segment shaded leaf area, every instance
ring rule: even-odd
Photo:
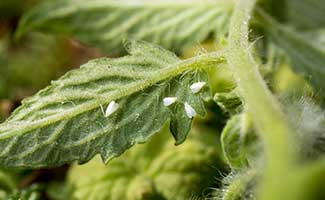
[[[148,41],[161,45],[166,48],[176,51],[182,50],[186,47],[199,43],[208,38],[210,34],[223,36],[227,31],[228,23],[233,7],[233,2],[220,0],[216,1],[209,0],[205,1],[194,0],[190,1],[161,1],[163,0],[150,1],[142,0],[138,1],[126,0],[122,1],[106,0],[98,0],[94,1],[82,0],[61,0],[57,1],[47,1],[42,5],[36,7],[25,15],[21,21],[19,27],[17,34],[19,37],[23,35],[27,32],[36,30],[69,35],[85,43],[102,49],[108,53],[118,53],[122,51],[122,41],[126,38],[131,37]]]
[[[277,44],[281,48],[282,48],[289,57],[292,63],[292,66],[295,71],[304,76],[306,80],[310,82],[314,88],[317,94],[324,98],[325,94],[325,84],[324,80],[325,74],[325,49],[319,45],[318,41],[314,40],[318,38],[311,38],[310,35],[312,33],[307,34],[303,34],[298,32],[298,31],[279,23],[263,12],[260,12],[260,16],[262,17],[263,26],[271,40]]]
[[[115,159],[106,166],[101,163],[99,159],[95,159],[84,165],[79,166],[75,164],[70,171],[68,181],[74,188],[73,193],[73,197],[77,199],[100,200],[110,199],[141,200],[148,200],[169,199],[178,200],[202,198],[210,191],[209,187],[215,183],[214,177],[219,176],[216,167],[220,167],[220,159],[217,151],[215,147],[218,143],[218,138],[215,133],[193,130],[189,138],[182,146],[175,147],[166,130],[156,135],[146,144],[137,146],[120,157]]]
[[[246,114],[240,114],[232,117],[227,123],[221,135],[221,142],[223,153],[229,166],[234,170],[248,167],[254,165],[258,155],[262,150],[262,146],[258,140],[258,138],[253,129],[252,124],[248,115]]]
[[[210,94],[208,86],[204,87],[200,93],[193,94],[189,85],[199,81],[207,82],[207,76],[204,72],[200,72],[199,67],[206,67],[223,62],[223,58],[217,59],[213,56],[208,62],[204,56],[204,63],[198,58],[182,61],[172,53],[147,43],[132,42],[127,45],[131,56],[114,59],[103,58],[92,61],[84,65],[80,69],[71,71],[34,96],[23,101],[21,106],[13,112],[10,118],[0,126],[0,164],[4,167],[32,167],[57,166],[77,160],[81,163],[89,161],[95,154],[100,153],[105,162],[121,154],[136,143],[144,143],[154,134],[160,130],[165,122],[170,118],[171,124],[171,131],[178,145],[184,141],[191,126],[192,119],[187,116],[183,104],[187,102],[198,114],[204,115],[205,111],[202,99],[207,99]],[[114,100],[119,104],[119,109],[110,116],[106,117],[103,110]],[[176,96],[179,101],[168,107],[164,106],[163,99],[169,96]],[[196,68],[195,73],[189,70]]]
[[[224,92],[216,93],[214,97],[214,100],[223,111],[228,114],[233,115],[240,113],[243,109],[242,103],[237,91],[237,89],[234,89],[228,92]]]

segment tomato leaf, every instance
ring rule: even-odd
[[[138,1],[128,0],[119,1],[109,0],[97,0],[93,1],[83,0],[61,0],[57,1],[47,1],[42,5],[38,6],[26,14],[21,21],[19,27],[17,34],[19,37],[27,32],[35,30],[66,34],[74,37],[85,43],[98,47],[109,53],[119,53],[122,49],[122,39],[131,37],[156,43],[166,48],[178,51],[197,43],[201,42],[206,39],[211,33],[223,35],[227,30],[228,23],[233,7],[233,3],[228,1],[213,1],[209,0],[205,1],[198,0],[186,1],[172,1],[158,0],[152,1],[142,0]]]
[[[194,94],[189,87],[196,82],[208,82],[207,77],[202,68],[213,66],[223,61],[222,57],[217,53],[208,54],[182,61],[172,53],[155,46],[142,42],[131,42],[127,45],[130,56],[114,59],[104,58],[91,61],[80,68],[69,72],[57,81],[53,81],[52,85],[42,90],[33,97],[25,99],[20,107],[14,111],[9,119],[0,126],[0,165],[7,167],[33,167],[56,166],[77,160],[81,163],[89,161],[95,154],[100,153],[105,163],[121,154],[136,143],[143,143],[162,128],[165,122],[170,119],[172,125],[171,130],[176,140],[176,144],[182,143],[191,127],[192,118],[188,116],[184,107],[186,101],[200,116],[205,114],[203,99],[210,95],[208,84],[198,93]],[[118,109],[109,116],[104,113],[110,102],[116,102]],[[165,106],[162,99],[171,96],[177,97],[177,101],[173,105]],[[218,54],[220,59],[215,59]]]

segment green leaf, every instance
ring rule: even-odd
[[[127,45],[131,56],[114,59],[104,58],[91,61],[79,69],[71,71],[34,96],[23,101],[21,106],[17,109],[7,121],[0,125],[0,165],[8,167],[33,167],[56,166],[77,160],[81,163],[89,161],[95,154],[100,153],[105,162],[121,154],[136,143],[144,143],[155,133],[159,131],[165,122],[170,119],[172,126],[171,130],[176,140],[176,144],[182,143],[191,127],[192,120],[185,114],[184,103],[188,102],[199,115],[204,115],[205,111],[202,98],[210,95],[208,86],[204,87],[200,93],[193,94],[190,87],[193,82],[206,81],[207,76],[201,69],[216,65],[224,60],[218,52],[203,55],[182,61],[172,53],[155,46],[144,43],[131,42]],[[104,111],[111,101],[116,101],[119,105],[117,111],[110,116],[106,117]],[[179,101],[168,107],[164,106],[163,99],[171,96],[177,97]]]
[[[53,1],[47,1],[42,5],[37,7],[26,14],[21,21],[16,35],[20,36],[30,31],[35,30],[64,34],[75,37],[81,41],[102,49],[106,52],[113,53],[119,53],[122,49],[122,39],[131,37],[152,42],[177,51],[181,50],[191,45],[201,42],[207,38],[211,33],[223,35],[227,30],[228,23],[232,10],[233,6],[231,1],[219,0],[215,1],[211,0],[172,1],[158,0],[151,1],[145,0],[140,0],[136,1],[130,0],[117,1],[111,0],[98,0],[94,1],[82,0],[58,0]]]
[[[221,142],[223,153],[225,157],[227,162],[231,168],[235,169],[239,169],[247,166],[253,162],[255,158],[260,147],[259,147],[258,143],[257,136],[254,132],[252,126],[249,116],[246,114],[239,114],[241,115],[236,115],[231,118],[226,125],[222,133],[221,138]]]
[[[297,28],[302,30],[311,29],[318,29],[322,27],[323,29],[325,26],[325,1],[321,0],[299,0],[301,1],[293,0],[286,0],[287,12],[287,21],[292,24]]]
[[[232,115],[240,113],[242,110],[242,103],[240,98],[236,89],[231,90],[233,91],[228,92],[216,93],[214,97],[214,101],[223,109],[223,111],[228,113]]]
[[[202,198],[203,190],[207,189],[215,182],[214,178],[218,173],[215,167],[219,160],[216,147],[218,143],[218,138],[215,133],[203,132],[194,129],[186,143],[178,147],[174,146],[166,131],[161,132],[153,137],[147,144],[137,146],[111,162],[106,166],[97,158],[84,165],[79,166],[77,165],[73,166],[69,172],[68,181],[75,189],[72,196],[78,200],[94,200],[119,199],[128,200],[167,199],[180,200],[196,198]]]
[[[325,49],[317,45],[311,38],[299,33],[293,29],[289,28],[284,25],[280,24],[266,14],[262,12],[260,12],[263,21],[262,25],[266,30],[271,39],[280,47],[281,47],[290,58],[291,60],[293,69],[297,72],[301,74],[313,85],[316,90],[316,93],[319,93],[323,97],[325,97],[325,84],[324,80],[325,74]]]

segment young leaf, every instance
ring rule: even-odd
[[[142,0],[135,1],[131,0],[116,1],[112,0],[97,0],[93,1],[85,0],[58,0],[53,1],[48,1],[32,10],[24,16],[20,23],[17,35],[20,36],[32,30],[38,30],[56,33],[62,33],[76,38],[83,42],[100,48],[107,52],[119,53],[122,49],[122,40],[127,37],[149,41],[159,44],[169,49],[173,49],[177,51],[189,46],[200,42],[204,40],[212,33],[217,33],[221,35],[226,32],[233,5],[231,1],[219,0],[215,1],[211,0],[201,1],[203,0],[179,1],[153,0],[154,1]]]
[[[248,166],[249,162],[252,161],[257,154],[259,146],[257,145],[258,143],[257,137],[253,130],[252,125],[249,120],[248,114],[242,114],[240,115],[236,115],[231,118],[226,125],[222,133],[221,138],[221,142],[223,153],[225,157],[227,162],[231,168],[235,169],[239,169]]]
[[[71,71],[34,96],[23,101],[22,106],[18,108],[6,122],[0,125],[0,165],[6,167],[32,167],[55,166],[77,160],[81,163],[88,161],[99,152],[105,162],[122,153],[136,143],[145,143],[150,136],[159,131],[167,120],[171,118],[171,130],[178,145],[184,141],[191,126],[192,119],[187,116],[184,109],[184,103],[188,102],[201,116],[205,113],[202,97],[209,95],[207,89],[198,94],[193,94],[190,89],[190,85],[199,81],[208,82],[205,73],[200,69],[218,64],[223,61],[221,54],[217,52],[182,61],[172,53],[147,43],[132,42],[127,45],[130,56],[114,59],[105,58],[92,61],[84,65],[79,69]],[[114,113],[106,117],[105,110],[112,100],[120,106]],[[163,99],[171,96],[176,96],[179,101],[171,106],[164,106]],[[191,69],[197,70],[191,73]]]
[[[215,167],[220,161],[215,147],[218,143],[218,139],[216,134],[209,132],[198,132],[195,128],[184,145],[177,147],[173,146],[173,142],[168,136],[166,131],[161,132],[153,137],[149,142],[143,145],[139,145],[124,154],[106,165],[95,159],[84,165],[74,165],[70,170],[68,174],[68,182],[73,189],[73,198],[77,200],[101,200],[112,199],[135,200],[151,199],[153,200],[168,199],[179,200],[198,198],[202,195],[202,191],[213,185],[214,178],[218,173]]]
[[[236,89],[233,90],[229,92],[216,93],[214,97],[214,101],[221,107],[223,111],[228,113],[232,115],[240,113],[242,110],[242,103],[240,98]]]
[[[279,47],[283,48],[290,58],[293,65],[293,69],[305,76],[308,81],[315,87],[317,93],[320,93],[321,96],[325,97],[325,84],[324,80],[325,74],[325,49],[316,45],[316,44],[312,42],[310,38],[298,33],[294,30],[280,24],[266,14],[260,11],[262,17],[263,25],[270,37]]]

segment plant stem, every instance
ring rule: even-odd
[[[255,179],[257,175],[257,171],[255,169],[251,169],[246,172],[237,176],[229,185],[225,190],[223,193],[223,196],[222,200],[229,200],[240,199],[242,194],[247,190],[249,184]]]
[[[234,74],[242,98],[248,111],[252,117],[254,125],[260,134],[262,139],[265,144],[266,162],[266,173],[264,177],[264,184],[261,191],[261,199],[265,200],[270,199],[288,199],[285,191],[286,187],[284,185],[287,174],[294,160],[293,155],[292,146],[290,141],[291,129],[286,120],[280,108],[279,104],[268,89],[259,72],[258,66],[254,60],[250,50],[250,45],[248,40],[249,32],[249,22],[256,0],[239,0],[231,20],[229,40],[229,48],[226,56],[228,63]]]

